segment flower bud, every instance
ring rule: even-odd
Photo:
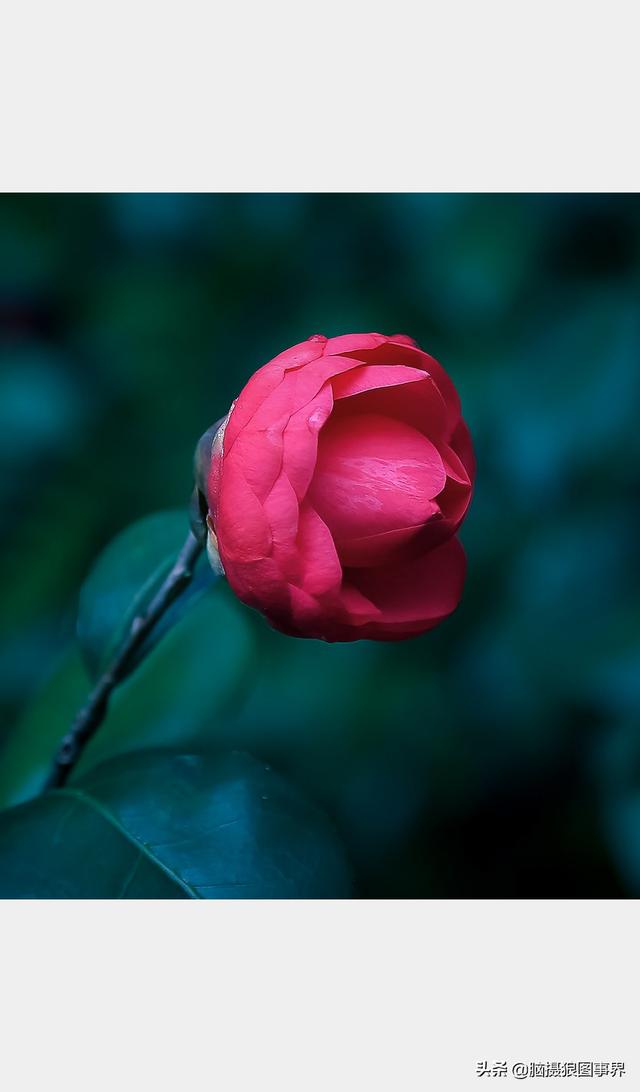
[[[208,503],[208,538],[214,558],[219,557],[230,585],[243,601],[261,611],[275,627],[288,634],[334,641],[404,639],[432,628],[454,611],[462,595],[466,558],[456,534],[470,502],[475,471],[472,446],[455,387],[441,365],[405,335],[355,334],[328,339],[319,334],[283,353],[255,373],[197,459],[197,474]]]

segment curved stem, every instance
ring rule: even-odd
[[[190,531],[174,565],[164,582],[144,612],[134,618],[128,635],[111,664],[106,669],[75,718],[69,732],[63,737],[44,790],[63,786],[66,782],[84,749],[104,719],[112,692],[130,671],[133,658],[139,651],[147,636],[165,612],[191,581],[194,566],[203,548],[203,543]]]

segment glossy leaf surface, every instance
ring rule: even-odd
[[[270,767],[245,753],[233,752],[222,756],[182,755],[148,752],[106,762],[68,788],[49,793],[0,815],[0,897],[17,898],[289,898],[348,897],[351,892],[349,867],[337,836],[326,816]]]

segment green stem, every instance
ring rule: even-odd
[[[128,635],[111,664],[106,669],[75,718],[69,731],[62,739],[44,790],[64,786],[86,746],[105,718],[111,695],[117,686],[130,672],[134,658],[139,652],[145,640],[156,624],[191,581],[195,564],[203,548],[203,543],[190,531],[174,565],[164,582],[144,612],[134,618]]]

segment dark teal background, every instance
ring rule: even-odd
[[[461,535],[470,559],[466,595],[458,612],[431,635],[396,645],[329,646],[283,638],[219,586],[220,622],[197,645],[200,661],[215,663],[230,627],[242,629],[231,686],[208,725],[208,747],[242,746],[273,762],[327,809],[347,846],[363,896],[640,896],[640,317],[640,202],[634,196],[302,195],[138,195],[0,197],[0,502],[2,506],[0,661],[0,760],[17,732],[40,731],[27,705],[55,674],[73,639],[78,590],[96,554],[126,524],[148,513],[187,504],[193,447],[200,433],[224,412],[251,373],[278,352],[313,333],[407,332],[443,363],[459,388],[478,456],[478,487]],[[67,691],[58,686],[37,716],[66,715]],[[206,670],[182,692],[189,703],[207,683]],[[176,690],[185,667],[175,658]]]

